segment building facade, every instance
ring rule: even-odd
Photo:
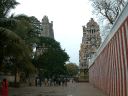
[[[79,64],[80,74],[81,78],[86,78],[85,75],[88,75],[88,69],[89,61],[92,57],[93,55],[96,51],[100,45],[101,43],[101,38],[99,30],[99,24],[98,26],[97,21],[96,23],[92,17],[91,19],[87,24],[86,26],[83,26],[83,33],[82,42],[80,47],[79,56]]]
[[[54,39],[54,35],[53,26],[53,22],[52,20],[50,24],[49,20],[47,16],[44,16],[42,20],[42,33],[41,31],[40,36],[42,36],[52,38]]]
[[[50,24],[49,21],[48,16],[44,16],[41,23],[41,29],[42,29],[39,35],[41,38],[41,36],[50,38],[54,39],[54,35],[53,26],[53,22],[52,20]],[[47,49],[47,46],[46,48],[45,44],[40,45],[42,46],[37,46],[36,49],[36,55],[40,55],[44,53]]]

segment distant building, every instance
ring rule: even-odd
[[[42,20],[42,30],[44,30],[40,33],[40,37],[41,36],[52,38],[54,39],[54,35],[53,26],[53,22],[52,20],[50,24],[49,21],[49,20],[47,16],[44,16]]]
[[[54,35],[53,26],[53,22],[52,20],[50,24],[49,21],[49,20],[47,16],[44,16],[41,23],[43,23],[41,25],[42,29],[41,27],[42,30],[39,35],[39,36],[48,37],[54,39]],[[37,46],[36,49],[36,55],[40,55],[44,53],[47,49],[48,48],[44,45],[46,44],[42,44],[42,46]]]
[[[95,22],[93,18],[91,18],[91,20],[87,23],[86,28],[84,25],[83,28],[83,33],[82,42],[80,47],[79,56],[79,64],[80,72],[81,76],[85,76],[88,71],[88,68],[90,57],[91,59],[93,55],[96,51],[100,45],[101,43],[101,38],[99,30],[99,25]]]

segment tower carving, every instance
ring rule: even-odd
[[[85,75],[89,74],[87,73],[88,71],[89,60],[91,59],[93,55],[96,51],[100,45],[101,43],[101,38],[99,30],[99,24],[98,26],[97,21],[96,23],[92,17],[91,20],[85,25],[87,26],[83,26],[83,33],[82,42],[80,47],[79,56],[79,61],[80,75],[84,77],[85,79]]]

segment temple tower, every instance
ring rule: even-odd
[[[43,31],[41,32],[40,36],[49,37],[54,39],[54,35],[53,26],[53,22],[52,20],[50,24],[49,21],[49,20],[47,16],[44,16],[42,20],[42,27]]]
[[[54,35],[53,26],[53,22],[52,20],[50,24],[49,21],[49,20],[47,16],[44,16],[41,23],[41,28],[42,30],[39,35],[40,36],[46,37],[54,39]],[[42,46],[37,46],[36,49],[36,55],[40,55],[44,53],[45,50],[46,52],[46,47],[43,43]]]
[[[95,22],[93,18],[91,18],[91,20],[87,23],[86,28],[84,25],[83,28],[83,33],[82,42],[80,47],[79,56],[79,62],[80,76],[80,80],[83,81],[88,81],[88,69],[89,61],[92,57],[93,55],[96,51],[100,45],[101,43],[101,38],[99,30],[99,25]]]

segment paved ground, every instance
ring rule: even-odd
[[[9,88],[9,96],[105,96],[102,92],[95,88],[91,85],[88,83],[73,83],[69,82],[67,87],[65,86],[47,87],[41,86],[43,87],[32,87],[16,88]]]

